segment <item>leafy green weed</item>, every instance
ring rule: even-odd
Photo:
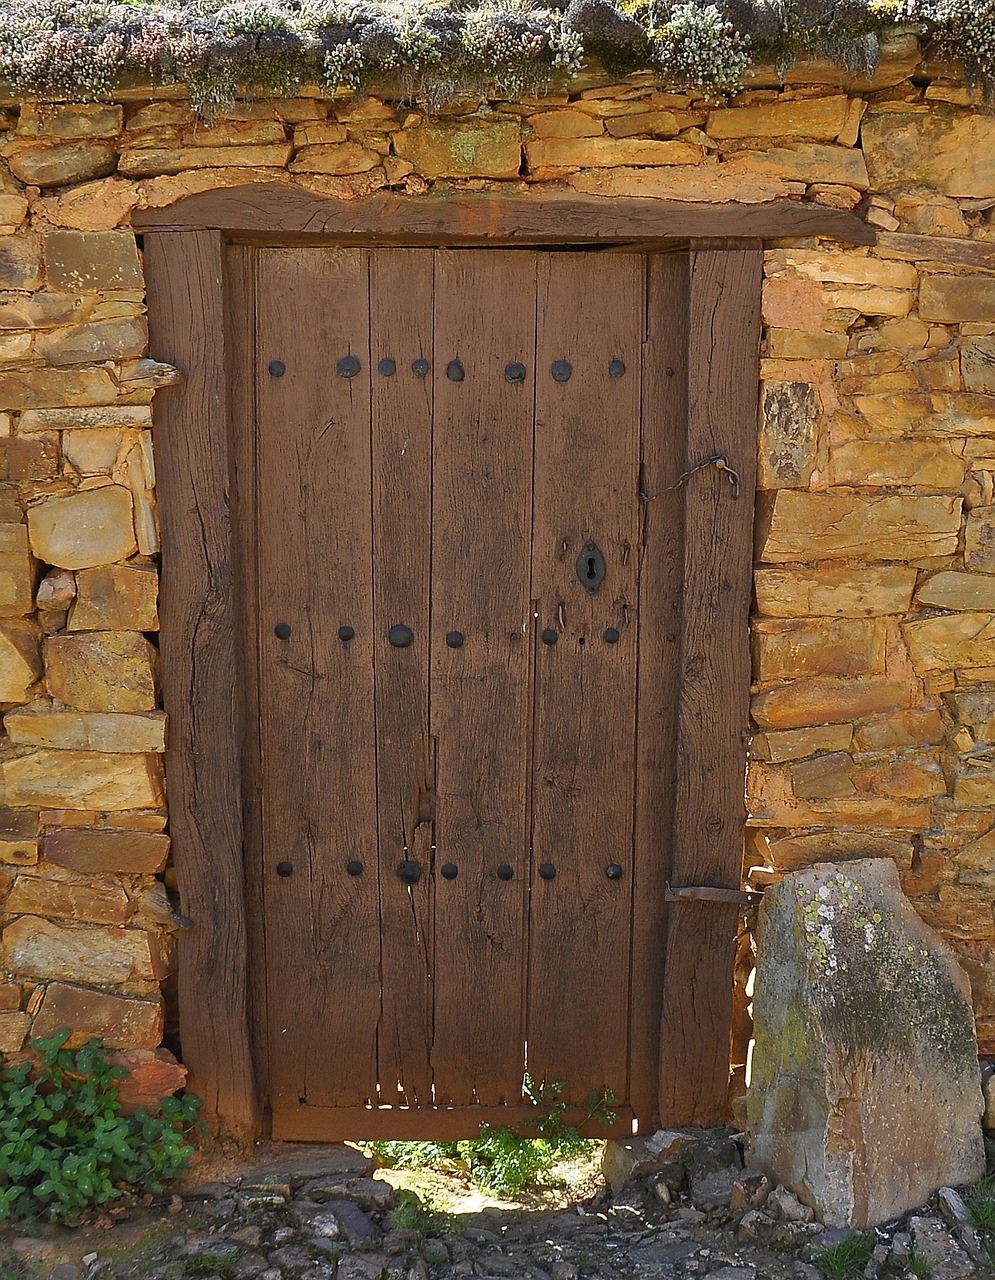
[[[815,1255],[814,1262],[830,1280],[854,1280],[862,1274],[873,1252],[875,1245],[875,1238],[872,1234],[853,1232],[843,1240]]]
[[[191,1096],[164,1099],[159,1117],[139,1111],[132,1116],[122,1116],[117,1083],[126,1072],[109,1063],[96,1038],[75,1051],[63,1048],[70,1032],[64,1029],[51,1038],[34,1042],[42,1060],[0,1067],[0,1221],[45,1219],[74,1224],[89,1210],[105,1206],[131,1192],[160,1192],[181,1172],[193,1150],[187,1139],[195,1124],[199,1101]]]

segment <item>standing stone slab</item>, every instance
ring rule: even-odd
[[[982,1176],[985,1165],[981,1127],[982,1097],[969,983],[946,944],[921,920],[900,890],[897,868],[890,860],[863,859],[840,866],[822,863],[788,876],[767,891],[761,912],[754,1016],[756,1038],[747,1108],[751,1163],[784,1184],[831,1226],[869,1227],[896,1217],[921,1203],[943,1185],[963,1185]]]

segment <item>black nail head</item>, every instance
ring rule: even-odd
[[[675,369],[672,367],[666,367],[665,372],[666,376],[671,377],[675,375]]]
[[[378,370],[380,374],[387,377],[392,376],[396,373],[396,362],[390,358],[384,358],[379,361],[378,366]]]
[[[620,880],[623,876],[623,868],[618,864],[610,864],[606,869],[605,875],[611,880]]]
[[[546,628],[541,634],[542,643],[546,645],[553,645],[557,643],[558,638],[558,634],[556,630],[552,628]]]
[[[555,360],[551,367],[551,371],[553,379],[558,382],[565,382],[569,380],[572,374],[572,366],[569,361],[563,360]]]
[[[454,880],[458,875],[458,867],[452,863],[445,863],[441,868],[441,875],[448,880]]]
[[[548,862],[540,865],[539,870],[539,876],[545,880],[551,880],[555,878],[556,874],[556,869],[553,864]]]
[[[507,364],[505,371],[505,379],[510,383],[524,383],[526,376],[526,368],[524,364],[517,362]]]
[[[353,877],[358,876],[364,871],[364,863],[359,860],[349,860],[346,865],[346,869],[348,874]]]
[[[276,637],[282,640],[286,640],[291,637],[292,631],[291,625],[285,622],[280,622],[275,625],[274,629],[274,633]]]
[[[338,638],[342,641],[346,642],[351,640],[355,637],[355,632],[354,628],[348,625],[339,626],[338,633]]]
[[[282,377],[286,371],[286,366],[281,360],[274,360],[269,363],[268,368],[269,373],[275,377]]]
[[[497,877],[503,881],[509,881],[513,879],[514,873],[512,866],[508,864],[502,864],[497,867],[496,871]]]
[[[277,875],[283,878],[290,877],[293,873],[294,868],[292,863],[288,861],[281,861],[276,866]]]
[[[604,630],[603,637],[606,643],[613,644],[617,643],[620,638],[620,632],[615,627],[609,627]]]
[[[337,369],[340,376],[347,378],[351,378],[356,376],[360,372],[361,366],[359,359],[352,355],[348,355],[339,359],[337,363]]]
[[[451,360],[446,368],[446,375],[449,380],[455,382],[462,382],[465,377],[465,371],[462,363],[458,360]]]
[[[428,360],[423,358],[418,358],[412,362],[411,368],[413,373],[419,377],[425,377],[429,371],[430,365]]]
[[[621,359],[612,359],[609,365],[609,373],[612,378],[621,378],[626,372],[626,365]]]
[[[464,642],[464,636],[462,632],[457,630],[453,630],[446,634],[446,643],[449,648],[458,648],[462,646]]]
[[[401,880],[410,885],[417,883],[420,879],[422,874],[421,868],[417,862],[409,859],[406,859],[398,865],[397,874]]]
[[[388,630],[388,640],[391,645],[395,647],[408,647],[413,641],[413,631],[407,626],[403,624],[395,624]]]

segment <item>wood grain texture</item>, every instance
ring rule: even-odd
[[[676,727],[683,556],[684,491],[678,480],[684,468],[688,404],[688,364],[689,261],[686,254],[660,254],[647,257],[646,339],[643,346],[640,475],[641,526],[639,548],[639,648],[634,881],[633,885],[630,1098],[643,1133],[658,1128],[659,1063],[666,925],[663,886],[671,875],[676,774]]]
[[[224,252],[224,300],[230,470],[229,493],[235,537],[233,542],[234,588],[239,693],[242,709],[241,776],[244,894],[247,926],[249,1028],[255,1078],[266,1121],[268,1090],[267,1013],[261,809],[262,781],[259,703],[258,556],[259,529],[256,514],[256,403],[256,254],[251,247],[226,245]]]
[[[382,1010],[378,1036],[378,1078],[383,1103],[431,1104],[432,940],[433,849],[435,806],[435,751],[429,723],[429,685],[433,379],[412,372],[413,361],[432,357],[434,266],[431,250],[391,250],[371,253],[370,275],[373,514],[375,707],[381,928]],[[389,628],[398,622],[412,627],[415,641],[405,649],[388,644]],[[399,864],[408,857],[421,866],[422,878],[410,888],[396,875]],[[393,360],[396,372],[387,375],[378,368],[382,360]]]
[[[162,682],[170,729],[166,760],[173,853],[184,911],[195,923],[179,937],[179,997],[184,1061],[190,1071],[189,1086],[204,1102],[203,1114],[211,1128],[246,1143],[258,1132],[259,1115],[250,1044],[246,974],[248,970],[243,885],[240,786],[241,707],[238,695],[230,511],[221,236],[213,231],[147,236],[144,266],[150,294],[150,347],[156,358],[178,366],[185,375],[184,387],[162,391],[155,400],[155,438],[163,559],[160,589]]]
[[[433,499],[432,726],[438,745],[437,862],[457,865],[458,878],[438,885],[435,908],[435,1036],[433,1056],[437,1101],[457,1105],[519,1103],[524,1069],[523,983],[528,852],[527,781],[531,687],[531,611],[529,577],[532,494],[532,384],[507,382],[504,369],[512,361],[531,366],[535,337],[535,275],[532,254],[439,251],[435,271],[435,457]],[[465,633],[464,646],[450,649],[444,638],[451,629]],[[451,381],[446,368],[458,359],[466,372],[462,381]],[[515,870],[512,881],[497,878],[497,867],[504,862]]]
[[[258,268],[257,341],[260,686],[263,754],[263,836],[269,1031],[269,1094],[274,1120],[304,1099],[313,1105],[362,1105],[377,1097],[376,1049],[381,987],[373,689],[373,630],[368,255],[365,250],[273,250],[261,251]],[[337,361],[350,355],[360,363],[356,376],[341,376]],[[290,638],[278,639],[273,629],[279,621],[291,625]],[[365,866],[361,875],[348,875],[345,865],[354,858]],[[343,623],[354,627],[355,637],[345,643],[337,633]],[[274,357],[287,366],[283,377],[268,372]],[[283,860],[294,866],[289,878],[276,872]]]
[[[530,1072],[537,1081],[566,1081],[574,1102],[607,1088],[626,1099],[628,1087],[628,1024],[637,650],[636,604],[638,599],[640,362],[644,322],[644,257],[636,254],[539,254],[535,388],[536,404],[532,580],[536,625],[528,1050]],[[604,580],[594,593],[581,584],[576,563],[592,540],[606,563]],[[551,368],[562,359],[573,367],[567,381],[556,381]],[[555,878],[543,879],[537,871],[543,863],[555,867]],[[558,636],[556,644],[544,644],[539,635],[548,628]],[[608,879],[606,867],[620,865],[622,879]],[[604,640],[606,627],[619,631],[617,644]],[[613,359],[625,365],[621,377],[609,372]]]
[[[676,887],[695,883],[735,889],[741,884],[746,730],[749,712],[750,661],[748,623],[752,576],[753,496],[755,491],[760,283],[763,257],[758,246],[717,250],[693,247],[690,276],[688,467],[721,454],[739,475],[739,496],[734,498],[728,475],[709,464],[687,477],[675,839],[672,879]],[[732,977],[738,908],[733,904],[691,901],[672,904],[669,918],[661,1040],[661,1121],[665,1124],[716,1124],[727,1116]]]
[[[136,230],[215,227],[235,236],[287,243],[288,237],[350,239],[379,244],[516,243],[582,243],[720,236],[778,237],[824,234],[854,244],[874,244],[876,231],[851,213],[788,199],[759,205],[697,204],[655,199],[587,197],[546,191],[524,197],[448,191],[438,196],[412,197],[383,191],[361,201],[340,201],[311,194],[288,183],[259,183],[189,196],[164,209],[136,210],[133,219]]]
[[[514,1126],[524,1136],[533,1136],[534,1107],[522,1106],[497,1107],[471,1106],[461,1108],[423,1107],[416,1109],[323,1108],[302,1106],[294,1113],[283,1113],[275,1120],[273,1136],[275,1140],[329,1142],[378,1140],[450,1141],[478,1137],[481,1124]],[[609,1126],[588,1119],[585,1110],[570,1110],[562,1117],[566,1123],[575,1125],[583,1136],[598,1139],[632,1136],[632,1111],[627,1106],[613,1107],[617,1120]]]

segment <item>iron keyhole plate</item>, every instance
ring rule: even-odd
[[[606,564],[601,550],[593,540],[589,540],[584,546],[577,560],[576,567],[577,576],[582,585],[592,594],[597,591],[604,579],[606,571]]]

